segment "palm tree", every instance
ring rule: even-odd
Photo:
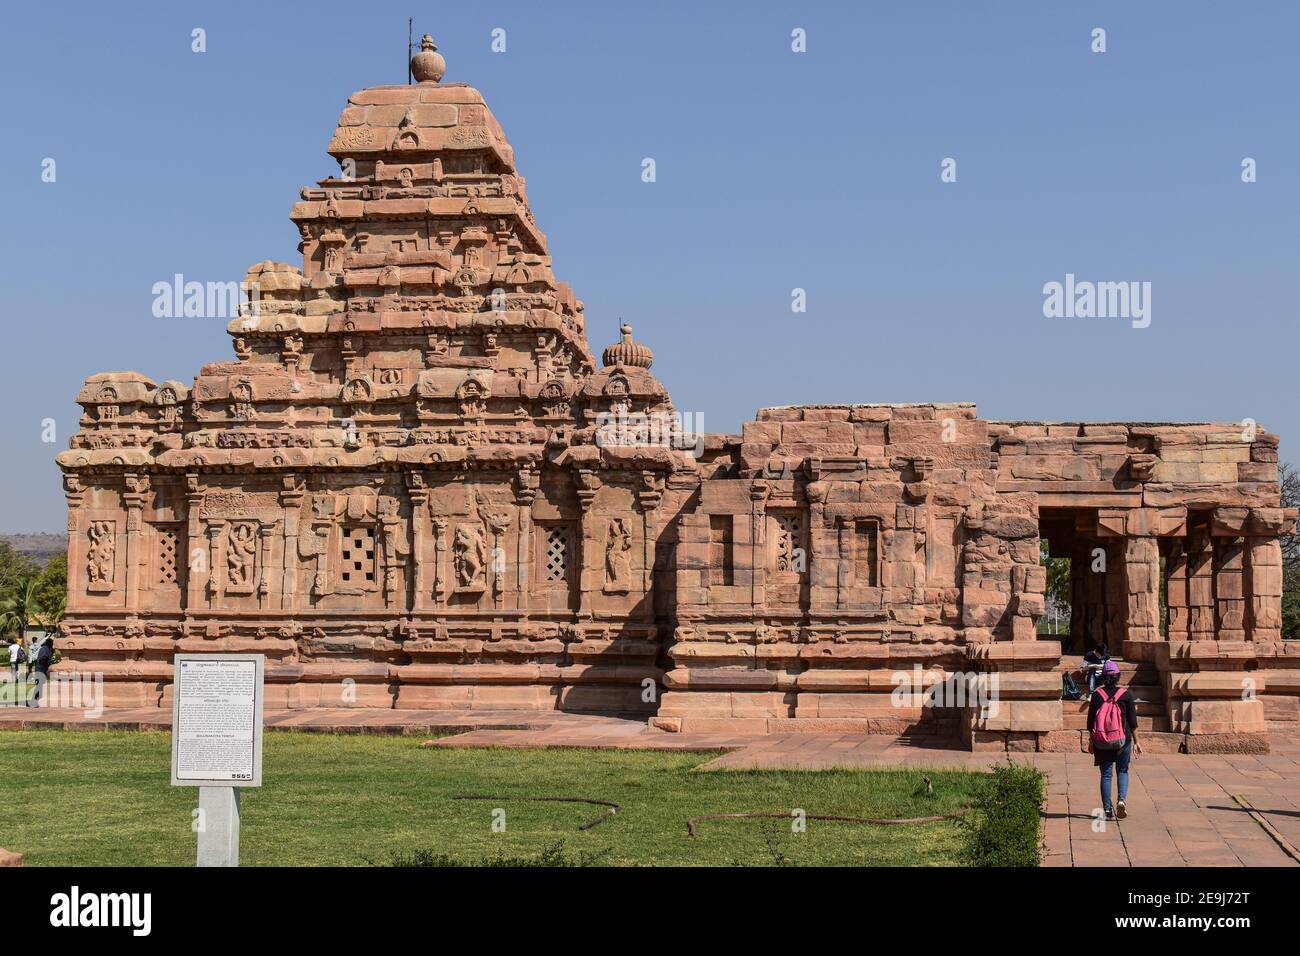
[[[0,633],[15,632],[20,642],[25,640],[28,623],[40,615],[42,608],[39,578],[32,576],[17,582],[9,596],[0,602]],[[26,686],[24,682],[21,692],[16,684],[14,689],[14,702],[25,698]],[[30,663],[27,672],[30,674]]]
[[[13,591],[9,597],[0,602],[0,631],[7,632],[16,631],[20,640],[24,638],[28,624],[38,618],[42,610],[39,578],[29,577],[17,583]]]

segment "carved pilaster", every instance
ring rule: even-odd
[[[81,539],[81,520],[85,491],[79,478],[74,475],[64,475],[63,482],[68,512],[66,524],[67,550],[67,560],[70,578],[67,598],[69,611],[75,610],[81,603],[83,589],[79,584],[78,578],[84,557]]]
[[[209,608],[215,610],[224,594],[225,582],[225,565],[224,544],[226,525],[225,519],[211,518],[207,524],[208,544],[209,574],[207,592]]]
[[[641,486],[637,493],[643,520],[643,576],[642,589],[644,593],[650,593],[653,588],[653,578],[655,558],[655,546],[658,536],[658,510],[663,494],[663,482],[658,473],[644,470],[641,474]]]
[[[508,570],[506,567],[505,536],[512,520],[511,512],[493,512],[485,515],[488,529],[492,536],[491,556],[489,563],[491,575],[491,587],[494,604],[498,609],[502,607]]]
[[[391,512],[380,515],[380,524],[384,554],[383,577],[383,592],[386,606],[392,608],[397,600],[397,584],[399,571],[403,569],[403,561],[398,542],[400,519],[396,514]]]
[[[515,478],[515,498],[518,510],[518,523],[516,569],[516,588],[520,607],[525,606],[529,588],[529,570],[531,565],[532,543],[532,507],[540,486],[540,479],[536,470],[530,468],[520,469]]]
[[[411,574],[412,602],[412,610],[421,611],[427,606],[428,597],[426,593],[424,557],[428,532],[428,509],[430,494],[423,475],[416,472],[406,474],[406,480],[411,509],[410,549],[413,567]]]
[[[598,522],[593,507],[597,493],[602,484],[601,476],[591,469],[580,469],[577,474],[576,493],[581,511],[579,535],[579,597],[578,618],[589,619],[593,616],[592,600],[600,575],[603,552],[598,543],[601,537],[597,526]]]
[[[770,489],[768,483],[761,478],[753,481],[750,487],[751,515],[751,555],[750,568],[752,577],[751,590],[751,605],[758,606],[765,604],[765,580],[767,564],[766,521],[766,502]]]
[[[283,511],[282,519],[283,535],[283,570],[280,605],[283,610],[294,611],[298,610],[299,532],[302,502],[305,496],[305,485],[299,477],[293,474],[284,476],[279,501]]]
[[[260,522],[258,526],[259,554],[258,582],[256,590],[259,608],[267,608],[271,588],[270,583],[272,544],[273,536],[276,529],[276,522]]]
[[[436,603],[441,603],[444,598],[446,567],[446,553],[448,546],[446,534],[448,525],[447,519],[442,517],[434,517],[432,521],[434,533],[434,576],[432,596]]]
[[[128,613],[134,613],[139,607],[140,571],[144,556],[143,524],[142,513],[149,486],[149,478],[129,473],[124,476],[125,488],[122,498],[127,511],[125,554],[125,607]]]
[[[205,543],[201,543],[203,531],[200,514],[203,498],[203,492],[199,475],[191,473],[186,475],[186,513],[187,529],[185,539],[185,554],[183,558],[187,565],[187,580],[186,609],[202,607],[204,591],[210,575],[210,564],[205,558]]]

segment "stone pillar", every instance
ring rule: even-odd
[[[296,475],[285,475],[279,499],[283,512],[283,561],[280,602],[281,609],[292,612],[298,611],[298,580],[299,568],[298,543],[301,503],[305,495],[305,486]]]
[[[1219,537],[1215,539],[1214,556],[1214,593],[1216,609],[1216,638],[1221,641],[1245,641],[1244,560],[1244,544],[1242,539],[1234,537]]]
[[[769,490],[769,484],[760,478],[754,481],[750,487],[751,515],[751,553],[750,568],[751,576],[751,605],[758,607],[765,604],[765,582],[767,566],[767,536],[766,501]]]
[[[1188,561],[1185,538],[1172,539],[1170,550],[1166,561],[1167,581],[1166,589],[1169,614],[1167,640],[1172,641],[1188,641],[1190,630],[1190,619],[1188,585]]]
[[[259,608],[266,609],[270,602],[272,565],[271,561],[272,549],[272,541],[277,524],[273,522],[262,522],[258,526],[259,554],[257,559],[259,563],[256,590]]]
[[[1124,542],[1123,578],[1126,597],[1124,628],[1124,657],[1132,659],[1147,659],[1151,645],[1161,640],[1159,595],[1160,581],[1159,551],[1156,538],[1149,535],[1129,535]]]
[[[222,541],[226,523],[223,519],[211,519],[208,524],[207,530],[208,538],[208,581],[207,592],[209,609],[217,609],[224,594],[225,577],[223,564]]]
[[[439,604],[443,601],[447,570],[445,555],[448,545],[446,535],[448,524],[447,518],[435,517],[432,521],[434,536],[434,549],[433,553],[434,573],[432,596],[435,603]]]
[[[1103,585],[1104,611],[1101,638],[1113,654],[1117,652],[1122,653],[1127,631],[1127,579],[1125,567],[1126,545],[1123,541],[1108,541],[1102,543],[1106,550],[1106,570]]]
[[[1246,580],[1249,605],[1249,638],[1253,641],[1281,641],[1281,616],[1283,585],[1283,568],[1281,544],[1279,538],[1254,536],[1246,538]]]
[[[578,471],[576,492],[581,510],[578,539],[579,559],[579,603],[577,615],[580,620],[590,620],[593,615],[592,598],[598,584],[601,558],[600,535],[593,507],[597,492],[602,483],[600,476],[589,468]]]
[[[65,475],[63,481],[68,512],[66,522],[68,575],[67,608],[69,612],[77,610],[82,602],[85,589],[83,579],[83,549],[81,545],[81,510],[85,494],[84,489],[79,478],[73,475]]]
[[[1117,579],[1119,572],[1111,549],[1106,542],[1094,538],[1089,542],[1087,557],[1087,590],[1089,610],[1088,638],[1091,646],[1097,643],[1115,643],[1115,637],[1108,633],[1110,611],[1108,607],[1109,582]]]
[[[204,588],[211,572],[209,567],[205,569],[206,559],[201,563],[197,558],[204,553],[207,544],[202,541],[203,532],[200,514],[203,494],[199,476],[192,473],[186,475],[186,511],[187,525],[184,558],[187,570],[185,606],[187,610],[203,607]]]
[[[641,487],[637,494],[643,521],[643,572],[642,591],[646,594],[652,594],[655,557],[655,547],[658,536],[658,508],[662,498],[662,488],[657,474],[650,471],[643,471],[641,477]],[[648,606],[646,610],[648,615],[653,616],[653,606]]]
[[[1215,610],[1213,564],[1213,540],[1206,530],[1201,527],[1189,536],[1187,546],[1187,568],[1186,573],[1188,594],[1189,636],[1190,640],[1213,640],[1215,636]]]
[[[424,559],[428,530],[428,504],[430,493],[421,474],[413,472],[406,475],[406,480],[411,508],[410,530],[411,580],[412,596],[408,605],[411,610],[418,612],[426,608],[428,602]]]
[[[125,608],[128,614],[134,614],[139,607],[141,570],[145,543],[144,539],[142,513],[148,487],[148,479],[127,473],[124,477],[126,489],[122,496],[127,512],[125,554]]]
[[[1086,650],[1092,638],[1090,630],[1091,624],[1090,610],[1091,558],[1089,542],[1080,536],[1075,541],[1070,564],[1070,613],[1069,631],[1071,648],[1076,651]]]
[[[516,582],[517,604],[521,609],[528,606],[528,599],[531,592],[529,581],[532,566],[533,536],[532,508],[540,487],[540,477],[536,470],[524,467],[515,476],[515,499],[517,507],[518,529],[516,544]]]

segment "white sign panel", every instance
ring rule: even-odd
[[[261,785],[264,655],[218,654],[177,654],[174,660],[172,745],[172,785],[256,787]]]

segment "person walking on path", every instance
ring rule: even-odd
[[[27,706],[39,706],[49,677],[49,671],[53,661],[53,638],[47,635],[33,649],[32,656],[37,674],[36,691],[32,698],[27,701]]]
[[[21,644],[16,638],[11,638],[7,650],[7,661],[10,667],[12,680],[16,688],[19,678],[19,665],[24,661],[24,652]]]
[[[1114,661],[1107,659],[1101,669],[1101,684],[1091,698],[1088,715],[1089,750],[1094,756],[1094,764],[1100,768],[1100,789],[1105,819],[1124,819],[1127,815],[1126,799],[1128,787],[1130,762],[1134,754],[1142,753],[1137,738],[1137,719],[1135,703],[1131,692],[1119,686],[1120,668]],[[1112,804],[1112,776],[1117,778],[1117,803]]]

